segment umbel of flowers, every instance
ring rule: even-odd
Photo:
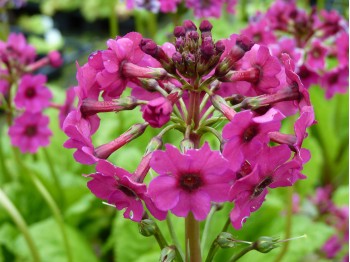
[[[240,32],[254,39],[256,43],[267,45],[275,56],[280,57],[282,53],[288,53],[297,66],[296,70],[306,88],[318,84],[325,89],[327,99],[332,98],[334,94],[347,92],[349,83],[349,35],[348,22],[335,10],[328,11],[324,9],[317,13],[316,9],[311,9],[309,13],[304,10],[297,7],[295,1],[290,1],[278,0],[269,8],[265,14],[258,13],[248,26]],[[337,59],[338,64],[329,61]]]
[[[52,98],[52,92],[45,86],[47,79],[45,75],[39,74],[35,75],[34,72],[43,66],[50,65],[54,67],[59,67],[62,63],[62,59],[60,55],[57,51],[51,51],[47,56],[35,61],[37,55],[35,48],[27,43],[25,37],[21,34],[11,33],[8,38],[7,42],[0,41],[0,101],[1,117],[6,118],[7,125],[9,126],[8,132],[13,146],[19,147],[22,153],[35,153],[40,147],[49,145],[49,137],[53,134],[48,127],[49,122],[49,118],[43,114],[43,110],[50,106],[50,101]]]
[[[75,149],[74,159],[83,164],[96,164],[96,172],[88,175],[88,186],[92,193],[120,210],[125,209],[124,217],[138,222],[148,217],[148,211],[155,219],[164,220],[169,212],[179,217],[186,217],[186,231],[199,231],[198,222],[206,219],[212,205],[216,203],[234,202],[234,207],[229,215],[234,229],[241,229],[247,218],[261,207],[269,191],[273,188],[291,186],[305,176],[301,173],[303,166],[310,158],[309,151],[301,147],[307,135],[306,129],[314,123],[314,114],[307,91],[295,71],[293,60],[285,53],[279,59],[272,55],[267,47],[255,44],[246,36],[233,34],[227,39],[214,41],[211,33],[212,25],[205,19],[198,28],[189,19],[174,29],[174,42],[157,45],[152,39],[145,39],[138,33],[133,32],[107,41],[107,49],[91,53],[86,64],[77,66],[78,87],[74,88],[79,100],[77,109],[68,114],[62,128],[69,137],[63,146]],[[92,136],[99,130],[100,120],[98,114],[136,109],[141,109],[144,122],[136,123],[114,140],[98,145],[93,144]],[[130,173],[108,161],[109,156],[144,133],[147,128],[155,128],[160,132],[151,140],[136,170]],[[163,138],[165,133],[174,128],[184,138],[179,145],[168,144]],[[295,114],[294,132],[289,134],[280,132],[281,124],[284,119]],[[220,146],[215,148],[202,138],[208,132],[217,138]],[[147,184],[144,180],[151,168],[158,174]],[[189,234],[189,247],[192,251],[197,244],[194,234]],[[195,252],[190,254],[192,261],[197,261],[199,254]],[[131,96],[123,96],[125,88],[131,88]],[[226,123],[222,129],[216,129],[217,123]]]

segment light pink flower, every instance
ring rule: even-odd
[[[14,123],[9,129],[8,133],[11,139],[11,143],[15,146],[19,147],[22,153],[27,153],[25,152],[34,153],[37,151],[39,147],[46,147],[49,143],[49,137],[53,134],[48,127],[49,122],[49,118],[41,114],[40,112],[34,113],[26,111],[19,117],[15,118]]]

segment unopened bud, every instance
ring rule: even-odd
[[[162,262],[170,262],[174,261],[174,260],[176,256],[176,248],[173,246],[168,246],[164,248],[163,248],[161,252],[161,255],[159,261]]]
[[[193,31],[197,31],[197,28],[195,24],[190,20],[185,20],[183,23],[183,27],[185,28],[186,32]]]
[[[187,150],[194,149],[194,144],[192,140],[188,139],[183,139],[180,143],[180,148],[183,153],[185,153]]]
[[[57,51],[52,51],[48,53],[48,56],[50,64],[53,67],[59,67],[63,64],[63,60],[60,53]]]
[[[236,45],[240,47],[240,48],[246,52],[250,50],[253,47],[254,43],[251,39],[244,35],[238,35],[236,41]]]
[[[278,238],[276,238],[261,236],[258,240],[253,243],[253,248],[257,251],[263,253],[267,253],[276,248],[279,247],[278,242]]]
[[[139,231],[143,236],[148,237],[154,235],[157,229],[157,227],[154,221],[150,219],[144,219],[140,221],[138,225],[139,227]]]
[[[234,109],[229,106],[225,100],[221,96],[217,95],[214,95],[210,97],[212,103],[214,107],[222,113],[228,120],[232,121],[234,116],[236,113]]]
[[[233,235],[227,232],[221,232],[217,238],[216,241],[221,248],[231,248],[235,246],[236,245],[235,240],[233,237]]]
[[[186,32],[185,28],[182,26],[176,26],[174,29],[174,36],[177,38],[184,37]]]
[[[159,149],[162,145],[163,144],[162,141],[161,137],[156,136],[151,139],[151,140],[148,144],[146,150],[145,155],[149,153],[153,152]]]
[[[203,32],[211,31],[213,27],[211,23],[207,20],[203,20],[200,25],[199,28],[200,31]]]

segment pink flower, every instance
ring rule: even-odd
[[[28,111],[34,112],[38,112],[45,108],[49,106],[52,95],[49,89],[44,85],[46,82],[46,76],[42,75],[31,75],[27,74],[22,77],[19,85],[18,90],[14,99],[15,105],[19,108],[24,108]]]
[[[80,112],[76,110],[72,110],[68,115],[64,121],[63,126],[63,130],[69,138],[64,144],[64,148],[73,148],[77,149],[74,154],[74,157],[77,162],[84,164],[93,164],[97,162],[98,158],[94,156],[94,147],[91,140],[92,128],[90,122],[82,117]]]
[[[318,84],[320,76],[311,68],[309,68],[305,65],[303,65],[299,67],[297,73],[299,76],[301,81],[307,90],[308,89],[309,89],[311,85],[315,85]]]
[[[250,215],[250,213],[258,210],[264,201],[268,191],[268,187],[272,188],[289,186],[295,183],[299,179],[306,178],[298,172],[301,168],[301,162],[294,160],[287,162],[290,157],[291,152],[287,145],[283,145],[276,147],[272,147],[272,148],[265,146],[255,161],[252,172],[238,180],[233,184],[230,190],[230,199],[234,201],[235,206],[230,215],[231,221],[235,229],[240,229],[245,221]]]
[[[166,13],[172,13],[176,12],[177,8],[177,5],[182,1],[180,0],[159,0],[160,2],[160,8],[161,12]]]
[[[49,62],[52,67],[59,67],[63,64],[63,60],[60,53],[57,51],[52,51],[48,53]]]
[[[144,201],[148,209],[154,217],[160,220],[164,220],[166,216],[166,212],[163,212],[157,209],[146,194],[147,188],[145,184],[134,181],[133,182],[132,175],[123,169],[115,166],[104,160],[98,160],[96,167],[96,173],[87,176],[93,178],[87,183],[88,189],[99,198],[106,200],[109,203],[113,205],[119,210],[126,209],[123,216],[137,222],[141,221],[144,211],[142,201]]]
[[[272,93],[278,90],[280,85],[280,81],[276,75],[281,71],[281,66],[279,62],[276,57],[271,56],[269,49],[266,46],[254,45],[252,49],[246,53],[243,58],[243,62],[242,69],[246,69],[255,68],[259,71],[258,77],[252,84],[254,89],[260,94],[268,93]]]
[[[127,84],[132,77],[130,74],[134,73],[136,75],[138,74],[137,70],[130,71],[126,72],[125,69],[127,65],[138,65],[146,54],[140,49],[139,45],[142,38],[141,34],[132,32],[117,40],[111,39],[107,41],[108,50],[105,50],[101,52],[104,69],[101,72],[97,74],[97,80],[99,84],[106,94],[103,97],[118,98],[124,90]]]
[[[325,89],[326,91],[326,98],[329,99],[333,97],[336,93],[344,93],[348,92],[349,75],[349,71],[348,67],[337,67],[327,72],[321,77],[320,82],[321,87]]]
[[[325,254],[328,259],[332,259],[332,258],[336,257],[336,256],[342,248],[342,242],[337,235],[334,235],[328,239],[324,245],[323,244],[322,250]]]
[[[74,105],[74,101],[76,97],[74,87],[71,87],[66,90],[66,98],[64,103],[59,109],[59,124],[61,129],[63,128],[63,124],[65,119],[69,113],[75,109]]]
[[[1,42],[0,40],[0,58],[3,62],[8,63],[8,61],[13,60],[18,62],[22,65],[27,65],[35,61],[36,52],[34,47],[28,44],[23,34],[19,33],[20,34],[12,33],[11,33],[8,38],[7,43]]]
[[[349,36],[348,32],[344,31],[339,34],[339,35],[336,39],[336,48],[337,56],[339,63],[340,66],[348,66],[349,64]]]
[[[158,208],[165,211],[169,210],[177,216],[186,217],[190,211],[192,212],[196,220],[204,220],[210,211],[210,201],[223,202],[227,200],[229,187],[234,174],[227,171],[228,161],[217,151],[211,151],[207,143],[200,149],[192,150],[188,150],[185,154],[181,154],[175,146],[166,145],[166,151],[156,151],[153,153],[150,165],[160,175],[151,181],[149,187],[149,195]]]
[[[258,22],[254,23],[250,23],[248,27],[243,30],[241,30],[241,34],[243,34],[250,38],[254,43],[262,45],[268,45],[276,42],[276,37],[271,29],[269,28],[267,20],[262,19]]]
[[[170,116],[172,112],[173,106],[172,108],[172,103],[167,99],[163,97],[161,97],[150,101],[144,108],[143,111],[143,117],[152,127],[157,128],[161,127],[165,124],[170,120]]]
[[[288,54],[291,58],[295,64],[298,64],[299,60],[300,61],[302,54],[301,50],[298,47],[297,49],[297,45],[295,39],[291,38],[281,38],[278,42],[277,44],[274,44],[270,46],[271,50],[273,55],[279,58],[281,58],[281,54],[284,53]]]
[[[38,112],[36,113],[26,111],[20,116],[14,119],[14,123],[9,129],[8,133],[11,139],[11,143],[15,146],[19,147],[22,153],[27,153],[25,152],[34,153],[37,151],[39,147],[46,147],[49,143],[49,137],[53,134],[48,127],[49,121],[49,117],[45,116]]]
[[[272,108],[263,116],[254,117],[254,114],[248,110],[237,113],[231,122],[226,125],[223,129],[223,138],[228,141],[224,144],[223,155],[232,163],[231,156],[237,157],[237,151],[242,152],[245,158],[249,160],[257,155],[265,143],[266,144],[270,141],[268,134],[270,132],[279,130],[281,125],[281,120],[285,117],[279,111]]]
[[[328,52],[326,47],[324,45],[323,46],[321,41],[316,39],[311,43],[311,47],[307,54],[306,62],[306,65],[313,69],[313,70],[322,69],[325,67],[325,62],[326,56]]]
[[[224,5],[224,0],[209,0],[205,1],[191,0],[185,0],[185,4],[187,8],[193,9],[195,17],[198,18],[205,18],[212,17],[219,18],[221,15],[221,11],[223,3]]]

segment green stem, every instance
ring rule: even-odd
[[[195,220],[194,216],[193,215],[191,211],[185,219],[185,225],[186,237],[185,235],[186,242],[185,240],[186,246],[186,262],[190,261],[191,262],[200,262],[202,261],[201,257],[200,240],[199,242],[200,237],[200,233],[199,222]]]
[[[149,31],[150,38],[154,38],[157,32],[157,15],[151,12],[148,12],[147,23]]]
[[[154,236],[156,239],[158,243],[161,250],[167,246],[168,246],[167,242],[159,228],[157,224],[155,222],[156,228],[156,230]]]
[[[202,235],[201,244],[201,250],[204,250],[204,248],[206,244],[207,239],[210,227],[212,219],[214,214],[217,210],[217,206],[215,205],[213,205],[207,217],[203,231]]]
[[[109,18],[109,25],[110,37],[114,39],[118,34],[119,36],[119,27],[118,20],[116,12],[115,7],[118,3],[118,0],[111,2],[111,8]]]
[[[1,169],[4,179],[3,181],[0,180],[3,183],[1,184],[5,184],[6,181],[10,181],[11,180],[11,176],[7,168],[5,160],[5,156],[3,150],[3,143],[2,138],[6,137],[7,136],[3,135],[2,128],[0,128],[0,165]]]
[[[15,206],[2,190],[1,188],[0,191],[0,203],[5,209],[9,214],[23,235],[28,245],[29,249],[32,254],[33,260],[34,262],[38,262],[41,261],[38,250],[34,243],[33,239],[30,234],[28,227],[24,219],[21,215],[17,208]]]
[[[67,260],[68,262],[72,262],[73,261],[72,254],[69,243],[67,234],[62,215],[56,203],[52,197],[49,192],[39,179],[36,177],[35,173],[28,169],[24,163],[22,162],[18,151],[17,148],[13,148],[15,156],[17,163],[19,163],[20,169],[23,171],[20,173],[28,175],[32,181],[34,185],[45,201],[50,209],[57,223],[62,234],[63,242],[64,245],[66,250]]]
[[[133,14],[134,19],[135,23],[135,27],[136,31],[140,33],[144,36],[145,36],[143,20],[143,13],[142,15],[141,11],[134,9]]]
[[[293,186],[292,186],[287,189],[287,213],[285,231],[285,239],[289,239],[291,237],[292,225],[293,205]],[[281,251],[277,257],[274,261],[275,262],[281,262],[284,256],[287,252],[289,247],[289,241],[285,241]]]
[[[205,262],[209,262],[213,261],[214,257],[216,253],[219,249],[219,246],[216,240],[217,239],[215,239],[211,246],[206,259]]]
[[[170,215],[167,215],[166,220],[169,231],[173,242],[183,262],[185,258],[184,255],[184,254],[177,237],[173,225],[171,221]]]
[[[62,186],[54,167],[51,156],[50,155],[46,148],[43,148],[45,159],[49,167],[50,173],[53,179],[58,192],[59,200],[60,203],[62,208],[64,207],[65,196],[64,193]]]
[[[237,261],[243,256],[252,250],[254,250],[253,246],[251,245],[247,247],[242,250],[237,254],[232,257],[229,261],[229,262],[233,262]]]
[[[10,28],[6,8],[2,7],[4,8],[0,8],[0,18],[3,18],[3,20],[0,20],[0,40],[6,41],[8,37],[10,30]]]

